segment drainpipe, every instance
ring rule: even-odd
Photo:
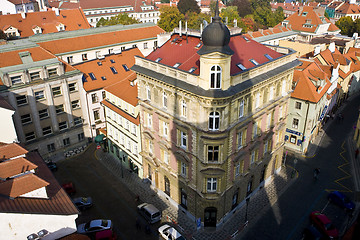
[[[303,152],[303,143],[305,139],[305,133],[307,120],[308,116],[309,108],[309,101],[307,100],[306,102],[308,106],[307,109],[306,115],[305,118],[305,122],[303,132],[303,137],[301,145],[302,149]]]

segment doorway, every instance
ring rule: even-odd
[[[216,227],[217,215],[217,209],[214,207],[206,207],[204,211],[204,227]]]

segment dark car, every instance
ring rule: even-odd
[[[51,161],[46,163],[48,167],[51,171],[57,171],[57,167],[56,163],[55,163]]]
[[[310,226],[305,229],[304,230],[303,232],[303,236],[302,240],[320,240],[324,239],[323,235],[313,226]]]
[[[333,203],[334,203],[340,207],[349,211],[353,211],[355,208],[355,204],[346,196],[342,193],[338,191],[332,191],[328,196],[328,200]]]
[[[117,238],[116,234],[110,229],[108,230],[104,230],[96,233],[95,238],[95,240],[116,240]]]
[[[76,193],[76,190],[72,182],[67,182],[69,183],[62,184],[62,188],[68,193],[66,194],[72,195]]]
[[[75,198],[74,197],[73,202],[77,207],[81,211],[91,207],[93,203],[92,202],[92,198],[90,197],[77,197],[79,198]]]
[[[86,234],[106,230],[112,229],[112,222],[111,220],[97,219],[96,220],[92,220],[86,223],[85,223],[78,225],[77,230],[78,233]]]
[[[339,237],[339,233],[337,229],[332,223],[328,217],[324,214],[323,214],[318,211],[315,211],[310,214],[310,219],[311,221],[318,230],[329,238],[332,239],[336,239]]]

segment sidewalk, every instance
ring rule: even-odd
[[[246,205],[245,204],[236,211],[236,213],[215,229],[205,229],[203,228],[197,231],[195,222],[188,217],[183,211],[177,209],[170,204],[169,200],[159,195],[150,187],[149,183],[145,183],[135,174],[130,172],[124,168],[122,170],[121,162],[116,160],[113,156],[101,150],[95,150],[95,157],[103,163],[105,167],[115,175],[119,176],[119,180],[123,182],[133,194],[140,196],[140,200],[151,203],[163,210],[163,220],[177,224],[187,238],[191,238],[195,240],[205,240],[235,239],[236,236],[241,234],[244,226],[245,220]],[[262,215],[258,212],[260,212],[265,210],[276,202],[279,196],[290,184],[295,178],[291,178],[292,169],[287,167],[282,167],[281,171],[271,179],[271,181],[264,187],[260,189],[252,196],[248,206],[248,221],[250,224]],[[157,201],[159,197],[163,201]]]

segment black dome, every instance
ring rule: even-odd
[[[198,52],[199,56],[200,55],[213,52],[221,52],[232,56],[233,52],[228,45],[230,40],[230,32],[226,25],[222,22],[220,16],[219,17],[218,1],[216,7],[215,11],[215,15],[212,19],[212,23],[211,23],[207,26],[205,28],[202,33],[202,36],[203,46]]]

